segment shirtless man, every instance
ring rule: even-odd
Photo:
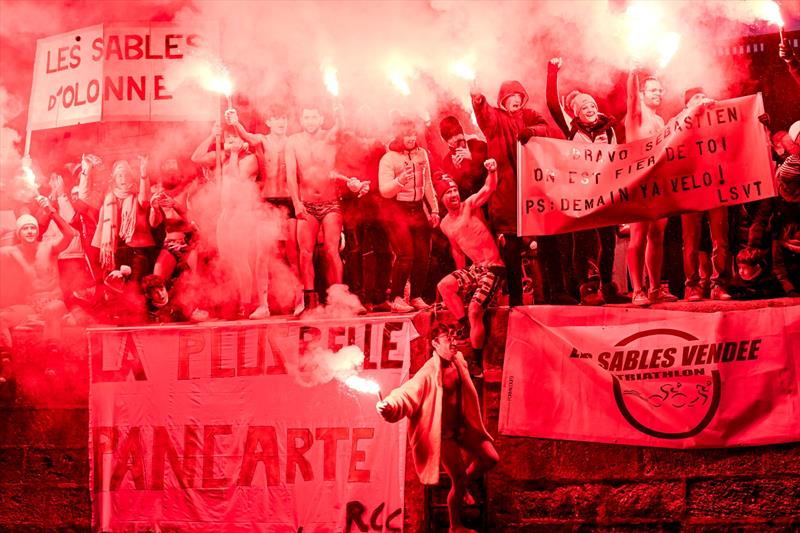
[[[285,150],[287,182],[297,218],[297,237],[299,248],[299,268],[303,289],[303,307],[296,310],[296,314],[317,305],[317,296],[314,290],[315,274],[313,264],[313,255],[319,232],[322,231],[327,283],[341,283],[343,268],[339,252],[339,245],[343,222],[335,174],[331,174],[335,165],[337,139],[340,126],[341,107],[335,108],[336,121],[333,127],[327,131],[321,129],[324,119],[319,109],[312,105],[302,108],[300,120],[303,131],[288,137]]]
[[[54,222],[61,233],[61,239],[39,241],[39,222],[31,215],[25,214],[19,217],[16,223],[18,244],[0,248],[3,261],[14,266],[21,274],[19,282],[30,288],[27,292],[27,301],[20,305],[15,305],[0,312],[0,344],[10,348],[10,328],[24,322],[32,315],[40,315],[45,321],[44,337],[51,340],[59,338],[63,319],[68,313],[59,284],[58,255],[64,251],[78,233],[54,209],[47,198],[39,197],[37,201],[43,212]]]
[[[377,411],[387,422],[395,422],[409,416],[408,430],[416,470],[422,484],[436,484],[439,479],[440,462],[453,483],[447,499],[451,533],[476,533],[462,525],[460,514],[463,502],[472,500],[467,491],[470,480],[493,468],[500,461],[492,438],[485,429],[481,416],[481,410],[476,389],[470,378],[464,358],[456,349],[454,339],[446,326],[439,324],[432,329],[431,337],[434,354],[411,379],[393,391],[383,400],[376,404]]]
[[[661,273],[664,251],[664,232],[667,222],[667,217],[659,220],[630,223],[630,241],[627,255],[628,267],[633,289],[632,304],[644,307],[652,303],[677,301],[677,297],[661,286]],[[635,71],[631,71],[628,76],[627,89],[627,113],[625,118],[626,140],[630,142],[652,136],[664,129],[664,119],[656,113],[661,104],[664,91],[659,80],[653,77],[646,78],[641,88],[639,78]],[[644,292],[644,274],[646,264],[650,287],[649,293]]]
[[[477,192],[462,202],[457,185],[448,176],[437,182],[436,187],[448,212],[441,222],[441,230],[448,237],[457,270],[442,279],[437,288],[447,306],[464,330],[469,326],[469,338],[475,361],[475,366],[470,365],[470,373],[475,377],[482,377],[482,353],[485,337],[483,318],[484,312],[499,289],[505,276],[505,268],[495,241],[484,220],[481,208],[489,199],[497,185],[497,164],[494,159],[488,159],[483,163],[488,172],[485,183]],[[466,256],[472,261],[472,266],[466,267]]]
[[[280,209],[286,210],[288,214],[287,224],[285,230],[285,247],[286,259],[293,272],[298,275],[297,219],[287,182],[285,148],[287,139],[288,115],[286,109],[280,105],[269,106],[265,123],[269,129],[269,134],[248,133],[239,121],[235,110],[231,109],[226,111],[226,120],[235,127],[241,137],[252,146],[261,145],[264,152],[265,164],[261,195],[266,202]]]
[[[252,309],[255,291],[259,293],[257,308],[249,316],[254,319],[270,315],[267,303],[268,279],[257,267],[258,244],[251,234],[258,229],[253,224],[258,222],[258,195],[255,181],[258,171],[257,159],[249,150],[248,144],[243,141],[231,126],[226,126],[224,133],[224,144],[220,155],[222,162],[220,190],[220,203],[221,211],[218,219],[216,231],[217,246],[220,256],[230,267],[239,292],[240,302],[239,316],[248,316],[248,307]],[[197,148],[192,156],[192,161],[210,168],[216,167],[217,155],[215,150],[208,150],[221,130],[217,123],[210,134]]]

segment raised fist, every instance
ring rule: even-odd
[[[560,70],[561,67],[563,62],[561,57],[554,57],[549,60],[549,64],[555,66],[556,70]]]
[[[225,120],[228,125],[234,125],[238,123],[238,113],[234,108],[230,108],[225,111],[224,116]]]
[[[497,163],[495,159],[491,158],[484,161],[484,165],[487,170],[492,173],[497,171]]]

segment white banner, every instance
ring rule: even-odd
[[[218,54],[219,32],[217,23],[194,24],[188,27],[165,23],[133,24],[104,24],[92,26],[38,40],[36,52],[28,119],[29,129],[36,130],[101,121],[123,121],[212,120],[218,108],[218,95],[205,91],[184,66],[197,57]]]
[[[377,382],[385,394],[408,379],[411,341],[417,334],[409,318],[378,317],[346,321],[234,323],[131,329],[90,330],[90,439],[93,527],[103,531],[139,530],[309,532],[382,531],[402,531],[406,423],[385,424],[375,410],[377,395],[352,391],[333,377],[317,350],[321,347],[330,357],[343,346],[356,345],[366,353],[360,376]]]

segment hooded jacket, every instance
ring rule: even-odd
[[[426,199],[432,211],[438,213],[438,205],[432,185],[430,164],[426,150],[419,146],[409,150],[405,149],[402,139],[396,138],[388,145],[389,151],[380,159],[378,177],[380,193],[384,198],[391,198],[403,202],[420,202]],[[404,174],[406,166],[411,166],[414,171],[414,179],[402,186],[397,178]]]
[[[478,124],[487,140],[488,148],[488,155],[497,161],[498,169],[498,185],[496,191],[489,200],[489,213],[493,231],[505,233],[516,233],[517,189],[516,175],[517,161],[517,141],[527,142],[530,137],[536,134],[534,128],[543,127],[546,135],[546,121],[541,115],[532,109],[524,108],[528,100],[528,95],[521,83],[515,80],[502,82],[498,94],[498,107],[491,106],[483,95],[473,95],[472,102]],[[508,112],[503,106],[505,99],[515,93],[522,94],[522,109],[513,113]]]
[[[558,95],[558,70],[555,65],[548,63],[546,91],[546,102],[551,115],[556,124],[568,140],[593,143],[598,136],[605,133],[609,144],[617,143],[615,132],[616,122],[615,118],[598,112],[598,120],[592,124],[585,124],[576,117],[569,120],[561,106]]]
[[[417,474],[422,484],[435,484],[439,481],[441,441],[441,420],[443,389],[441,371],[441,358],[434,354],[411,379],[390,393],[385,399],[392,408],[392,416],[387,417],[388,422],[397,422],[405,417],[409,417],[408,435]],[[467,364],[461,353],[457,352],[452,360],[460,374],[462,406],[465,431],[475,432],[483,439],[493,441],[482,422],[480,406],[476,389],[469,376]]]

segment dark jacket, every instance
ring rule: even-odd
[[[499,233],[516,233],[517,189],[516,173],[517,163],[517,141],[526,143],[532,135],[547,135],[546,120],[536,111],[524,107],[528,100],[527,93],[519,81],[512,80],[503,82],[498,93],[498,106],[511,94],[518,93],[523,95],[523,109],[512,114],[501,107],[491,106],[483,95],[473,95],[472,102],[478,124],[487,140],[488,148],[488,155],[497,161],[498,171],[498,184],[497,189],[488,202],[492,229]]]
[[[488,157],[488,147],[486,143],[478,139],[467,139],[467,146],[473,159],[466,161],[462,161],[460,167],[456,167],[453,158],[454,151],[450,150],[442,159],[440,171],[435,173],[437,178],[442,174],[450,176],[457,185],[462,199],[465,199],[479,190],[483,186],[488,172],[484,166],[484,162]]]
[[[554,65],[548,63],[546,90],[546,98],[547,106],[553,120],[568,140],[577,140],[585,142],[594,142],[599,135],[606,134],[609,145],[617,142],[615,131],[616,120],[612,117],[598,112],[598,120],[592,124],[585,124],[576,117],[568,124],[559,101],[557,76],[558,70]]]

